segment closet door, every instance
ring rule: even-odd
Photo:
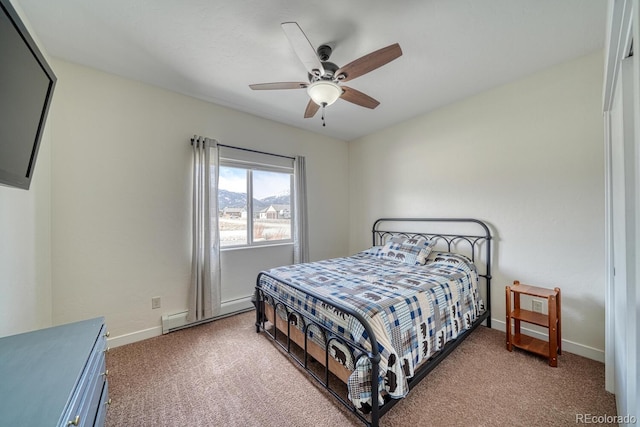
[[[620,425],[627,426],[636,425],[640,417],[640,297],[640,55],[637,47],[640,43],[640,0],[610,0],[607,44],[605,54],[606,61],[603,97],[603,106],[606,128],[605,140],[606,218],[606,261],[607,273],[605,318],[605,381],[607,390],[615,394],[618,415],[625,418],[620,418]]]
[[[635,313],[634,294],[628,285],[634,281],[633,255],[634,207],[635,176],[634,141],[634,125],[632,96],[632,58],[626,58],[621,64],[610,115],[611,157],[611,206],[613,257],[613,274],[614,338],[616,349],[614,356],[615,369],[614,374],[615,388],[618,399],[619,414],[625,412],[628,405],[624,396],[629,396],[633,384],[627,369],[633,365],[634,360],[630,360],[634,343],[628,339],[635,331],[633,319]]]

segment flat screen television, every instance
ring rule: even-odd
[[[9,0],[0,0],[0,175],[0,184],[29,190],[32,179],[39,147],[55,84],[57,79]]]

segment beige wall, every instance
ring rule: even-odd
[[[49,117],[42,139],[29,191],[0,185],[0,337],[50,326],[52,313],[51,302],[51,255],[50,204],[51,193],[50,180],[51,158],[50,121]],[[38,45],[42,46],[17,2],[11,2]]]
[[[29,191],[0,185],[0,337],[50,326],[52,313],[51,300],[51,266],[50,199],[51,195],[50,182],[50,140],[46,131],[41,143]]]
[[[188,139],[194,134],[215,138],[222,143],[288,155],[305,155],[307,160],[311,257],[315,259],[345,255],[348,247],[347,222],[342,211],[325,207],[347,205],[347,146],[345,142],[321,136],[64,61],[55,61],[54,66],[59,79],[53,118],[52,193],[53,321],[59,323],[105,314],[112,336],[159,331],[161,315],[185,310],[190,272],[190,187],[191,155]],[[239,268],[250,269],[264,261],[247,255]],[[161,295],[163,308],[152,311],[150,299]],[[225,282],[222,287],[233,297],[238,297],[237,289]],[[236,286],[246,286],[245,296],[251,294],[254,278],[248,283],[241,282]]]
[[[559,286],[563,293],[563,338],[570,343],[567,349],[603,361],[604,337],[604,203],[602,91],[602,53],[595,53],[532,75],[527,78],[486,92],[358,140],[349,142],[350,227],[350,252],[370,246],[370,225],[376,217],[389,216],[474,217],[491,224],[495,238],[494,267],[492,295],[494,327],[504,328],[505,308],[504,287],[514,280],[548,287]]]

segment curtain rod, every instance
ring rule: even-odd
[[[233,149],[250,152],[267,155],[294,160],[295,162],[295,157],[288,156],[279,154],[270,153],[262,151],[251,149],[239,147],[232,146],[218,143],[217,146],[222,147]],[[191,138],[191,145],[193,145],[194,139],[195,138]]]
[[[218,144],[219,147],[223,147],[228,148],[245,151],[250,152],[267,155],[283,158],[294,160],[295,160],[295,157],[288,156],[279,154],[270,153],[262,151],[251,149],[246,148],[238,147],[222,144]]]

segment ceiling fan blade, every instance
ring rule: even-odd
[[[316,104],[313,100],[309,100],[309,101],[305,110],[304,118],[311,118],[316,114],[319,109],[319,105]]]
[[[308,83],[302,82],[273,82],[275,83],[270,83],[252,84],[248,86],[254,90],[268,90],[289,89],[300,89],[308,87]]]
[[[303,64],[309,73],[318,77],[324,75],[324,69],[320,60],[315,50],[302,30],[296,22],[284,22],[281,25],[286,35],[296,54]]]
[[[346,65],[338,69],[334,74],[341,81],[348,81],[363,75],[384,65],[394,60],[402,55],[402,51],[398,43],[396,43],[373,52],[357,59]]]
[[[374,109],[381,103],[373,98],[355,89],[345,86],[341,86],[343,93],[340,98],[360,106],[372,109]]]

